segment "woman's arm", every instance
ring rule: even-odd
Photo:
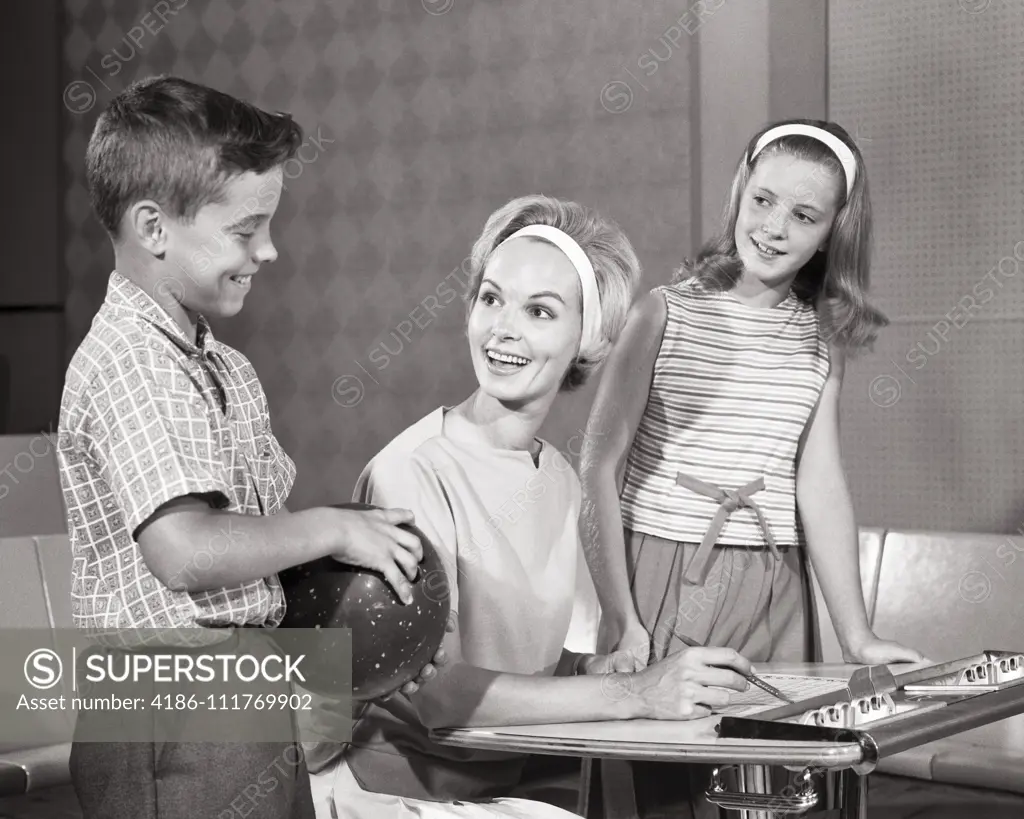
[[[355,500],[410,509],[426,541],[432,544],[446,568],[452,626],[441,644],[448,660],[421,690],[408,697],[423,724],[429,727],[548,723],[638,718],[686,719],[709,714],[708,706],[727,704],[728,692],[721,689],[745,690],[746,680],[738,674],[749,670],[749,662],[729,649],[697,649],[681,652],[637,674],[611,674],[554,677],[496,672],[471,665],[464,661],[458,619],[461,585],[472,580],[458,570],[458,535],[448,498],[430,462],[411,453],[395,452],[379,455],[357,486]],[[499,631],[486,636],[498,645],[509,636]],[[558,664],[564,673],[571,652],[563,652]]]
[[[710,648],[687,649],[634,674],[621,673],[556,677],[497,672],[473,666],[463,661],[457,617],[454,631],[446,635],[444,649],[450,661],[424,689],[410,697],[422,723],[429,728],[559,723],[641,718],[685,720],[709,715],[710,707],[727,705],[730,690],[745,691],[748,684],[742,675],[750,671],[749,661],[730,649]],[[570,652],[564,652],[560,665],[567,660]]]
[[[592,575],[611,639],[618,646],[627,634],[642,631],[629,587],[619,493],[626,458],[647,404],[651,382],[667,319],[667,308],[662,294],[652,291],[632,307],[622,335],[607,360],[590,415],[581,456],[581,480],[583,492],[581,537],[588,566]]]
[[[585,669],[591,665],[596,654],[575,652],[563,648],[563,649],[554,673],[555,677],[574,676],[581,674],[586,673]]]
[[[845,658],[849,661],[876,663],[902,661],[918,662],[923,658],[916,652],[894,643],[878,640],[870,627],[862,591],[859,561],[859,536],[853,506],[842,463],[840,440],[840,396],[846,358],[841,350],[833,349],[831,353],[832,367],[798,455],[796,486],[797,501],[812,564],[820,585]]]

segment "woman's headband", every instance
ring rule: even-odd
[[[841,140],[833,134],[819,127],[795,123],[775,127],[764,133],[758,140],[755,146],[751,157],[751,161],[771,142],[783,137],[791,135],[801,135],[813,138],[826,145],[838,159],[842,166],[846,176],[847,198],[852,190],[856,172],[856,160],[850,148]]]
[[[582,297],[582,334],[580,348],[581,356],[592,352],[601,346],[603,339],[601,327],[602,323],[602,315],[599,292],[593,267],[587,255],[574,239],[560,229],[546,225],[537,224],[527,226],[517,231],[504,240],[501,244],[518,237],[530,236],[546,240],[558,247],[575,267],[581,283]]]

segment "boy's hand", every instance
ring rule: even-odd
[[[413,523],[414,517],[410,511],[402,509],[377,509],[366,511],[332,508],[328,510],[334,519],[329,524],[337,533],[338,548],[330,554],[335,560],[358,567],[381,572],[405,604],[412,601],[410,582],[417,577],[419,564],[423,556],[422,544],[417,536],[399,525]]]

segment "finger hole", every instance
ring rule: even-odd
[[[411,589],[403,574],[392,567],[386,575],[389,581],[404,604],[409,604],[411,601]]]

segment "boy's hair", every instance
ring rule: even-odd
[[[474,244],[470,257],[470,273],[466,300],[470,312],[476,301],[485,269],[492,253],[502,242],[521,228],[532,225],[546,225],[557,228],[571,237],[586,254],[594,270],[601,306],[603,343],[598,349],[574,360],[562,381],[561,390],[572,391],[585,383],[591,374],[600,368],[625,326],[626,318],[641,279],[641,266],[632,245],[622,230],[616,223],[577,203],[541,195],[530,195],[512,200],[497,210],[489,217],[481,234]],[[533,237],[536,242],[545,240]]]
[[[106,230],[117,240],[121,221],[130,205],[142,199],[154,199],[173,217],[190,223],[203,206],[222,201],[226,184],[233,176],[249,171],[261,174],[293,158],[303,139],[302,129],[287,113],[271,114],[227,94],[177,77],[159,76],[137,82],[115,97],[97,120],[86,153],[87,182],[93,209]]]
[[[734,235],[743,193],[755,168],[765,157],[783,154],[822,164],[826,173],[836,178],[840,198],[826,253],[816,253],[798,273],[792,290],[800,300],[817,306],[826,338],[853,352],[872,344],[880,328],[888,325],[887,317],[867,302],[872,224],[868,185],[863,158],[856,144],[842,127],[832,122],[796,119],[771,124],[754,135],[747,146],[737,168],[724,214],[722,232],[703,246],[694,263],[687,262],[677,271],[674,282],[692,278],[708,290],[729,290],[736,284],[742,272]],[[751,161],[750,157],[760,136],[771,128],[790,123],[811,125],[832,133],[849,147],[856,160],[856,172],[852,189],[847,197],[845,174],[838,159],[823,142],[803,135],[789,135],[773,141]]]

